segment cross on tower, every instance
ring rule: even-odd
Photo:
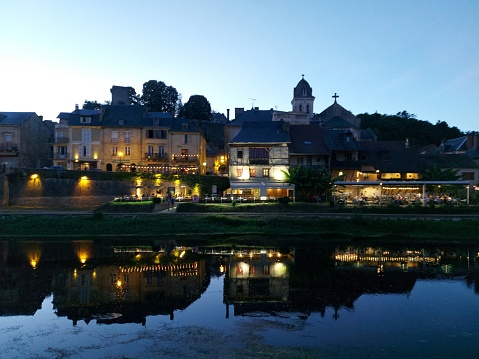
[[[337,102],[337,98],[340,96],[335,93],[332,97],[334,98],[335,104]]]

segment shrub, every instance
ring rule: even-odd
[[[289,197],[281,197],[279,198],[278,199],[278,203],[283,205],[287,205],[290,201]]]

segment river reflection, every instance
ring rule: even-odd
[[[67,320],[70,326],[82,328],[93,321],[96,325],[121,326],[130,334],[137,330],[127,325],[145,326],[172,323],[175,327],[208,326],[218,331],[216,337],[228,334],[244,319],[251,329],[268,319],[268,329],[261,328],[262,344],[273,350],[287,350],[279,353],[288,356],[294,352],[283,348],[310,347],[303,357],[335,353],[336,346],[345,345],[357,358],[356,346],[365,356],[377,343],[364,341],[364,325],[374,329],[383,318],[363,319],[363,311],[371,316],[388,314],[391,319],[410,317],[407,313],[393,313],[391,308],[380,309],[393,298],[409,299],[416,292],[423,292],[425,283],[442,284],[428,289],[433,295],[450,296],[448,285],[458,283],[474,297],[472,313],[464,310],[471,305],[471,298],[462,304],[456,297],[451,306],[458,306],[450,315],[475,317],[479,306],[477,265],[479,246],[446,247],[364,247],[358,246],[303,248],[215,247],[184,247],[145,241],[134,245],[128,245],[89,240],[62,242],[0,240],[0,332],[11,333],[12,319],[21,316],[33,317],[32,322],[40,326],[44,324],[35,314],[49,309],[60,320]],[[27,357],[40,348],[36,345],[25,343],[22,349],[9,344],[9,357]],[[333,332],[345,324],[343,341],[319,333],[318,322]],[[100,345],[96,351],[87,353],[89,357],[114,356]],[[53,333],[74,346],[75,340],[65,331]],[[392,353],[390,348],[384,351],[385,357],[400,356],[408,352],[397,348]],[[408,307],[408,313],[425,313],[423,301],[415,307]],[[463,343],[459,350],[476,353],[477,345],[469,347]],[[479,330],[467,331],[472,340],[479,340]],[[226,346],[222,338],[223,350],[240,351],[246,349]],[[195,344],[200,348],[208,341],[195,339]],[[441,299],[432,297],[430,305],[439,305]],[[236,339],[244,346],[252,338]],[[373,336],[380,337],[383,332],[378,326]],[[53,305],[51,309],[44,308],[46,299]],[[441,308],[437,314],[443,316],[448,312]],[[423,327],[433,334],[429,323]],[[148,351],[137,357],[149,357]],[[382,341],[393,340],[394,334]],[[357,308],[358,318],[352,315]],[[51,357],[44,353],[37,357]],[[277,327],[271,328],[272,319]]]

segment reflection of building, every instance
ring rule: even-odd
[[[95,318],[98,323],[124,323],[129,322],[144,323],[147,315],[173,315],[174,310],[184,309],[201,296],[205,278],[205,260],[198,261],[170,264],[144,264],[120,266],[114,265],[107,265],[94,267],[86,266],[56,274],[53,279],[54,305],[59,316],[65,315],[75,323],[79,320],[88,321]]]
[[[247,308],[251,308],[251,304],[255,308],[262,307],[264,311],[268,308],[276,307],[278,303],[287,303],[289,295],[289,268],[293,262],[293,256],[282,254],[278,252],[266,252],[253,255],[243,255],[239,254],[230,257],[224,288],[225,296],[228,303],[234,304],[236,316]]]

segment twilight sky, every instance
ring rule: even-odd
[[[214,110],[223,113],[229,108],[234,119],[234,107],[290,110],[293,90],[303,74],[313,89],[315,100],[314,112],[318,113],[333,103],[332,94],[339,93],[338,102],[353,113],[372,113],[393,114],[405,110],[430,123],[443,121],[464,131],[479,130],[479,1],[473,0],[207,0],[85,0],[79,1],[57,0],[0,0],[0,111],[33,111],[51,121],[60,113],[73,111],[75,104],[83,105],[84,100],[111,101],[110,89],[113,85],[131,86],[141,95],[143,83],[149,80],[162,81],[177,89],[185,104],[191,95],[205,95]]]

